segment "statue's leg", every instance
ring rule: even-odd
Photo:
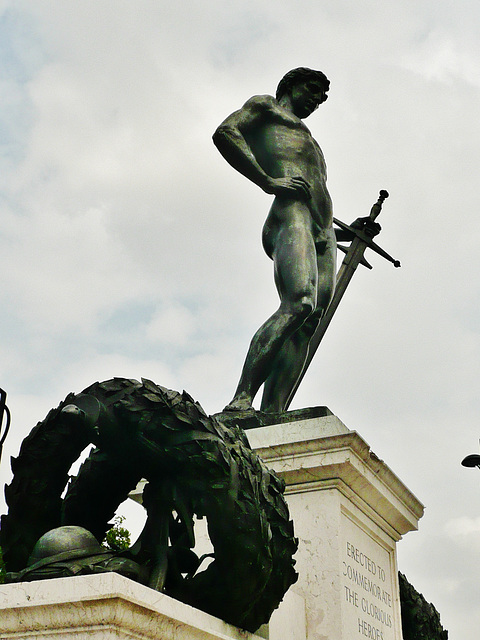
[[[261,406],[261,410],[267,412],[283,412],[287,407],[298,380],[303,373],[309,350],[309,343],[333,295],[336,269],[336,250],[334,242],[327,242],[320,245],[321,250],[317,251],[317,297],[315,310],[303,324],[284,344],[273,364],[271,373],[265,382]]]
[[[309,216],[306,215],[306,207],[299,202],[292,206],[291,219],[284,223],[276,235],[275,247],[272,254],[275,272],[275,281],[281,302],[279,308],[260,328],[252,339],[236,392],[233,401],[225,408],[229,410],[249,408],[257,391],[271,373],[275,359],[285,343],[303,324],[315,308],[317,293],[317,260],[315,246],[310,230]]]
[[[277,356],[272,367],[272,371],[264,384],[261,406],[261,411],[272,413],[279,413],[284,411],[290,396],[290,392],[294,385],[297,379],[302,373],[308,354],[308,345],[312,332],[308,329],[308,325],[312,325],[310,317],[284,344]]]

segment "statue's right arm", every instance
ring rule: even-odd
[[[255,96],[247,101],[243,107],[226,118],[219,126],[213,135],[213,142],[227,162],[238,171],[261,188],[267,193],[272,193],[272,177],[267,174],[258,162],[245,137],[250,132],[261,125],[263,119],[268,117],[268,113],[273,107],[274,99],[270,96]]]

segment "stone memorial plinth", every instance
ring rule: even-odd
[[[417,529],[418,520],[423,514],[423,506],[383,461],[378,458],[357,432],[351,431],[332,414],[320,417],[303,419],[296,415],[296,421],[250,429],[246,432],[251,446],[256,449],[267,465],[283,477],[287,485],[286,494],[299,545],[296,557],[299,580],[291,589],[305,600],[307,640],[402,640],[397,567],[396,544],[405,533]],[[272,617],[270,625],[270,640],[283,640],[281,619],[285,617],[283,602]]]
[[[257,636],[240,630],[216,618],[114,573],[99,574],[4,585],[0,585],[0,640],[14,639],[23,640],[222,640],[260,640]]]

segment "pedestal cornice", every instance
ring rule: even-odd
[[[287,493],[302,492],[320,489],[322,484],[325,488],[336,480],[338,487],[342,492],[348,491],[356,496],[358,500],[376,513],[396,534],[397,539],[408,532],[417,529],[418,521],[423,515],[424,507],[387,465],[375,455],[366,442],[357,432],[348,430],[334,415],[305,421],[301,436],[291,433],[288,424],[249,430],[248,435],[251,444],[267,465],[278,473],[287,483]],[[269,444],[265,445],[267,435]]]

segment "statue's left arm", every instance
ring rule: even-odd
[[[255,96],[247,101],[243,107],[226,118],[216,130],[213,136],[213,142],[227,162],[243,175],[256,184],[266,192],[271,194],[270,183],[271,178],[259,164],[253,151],[247,141],[245,136],[254,128],[260,125],[265,112],[268,108],[267,100],[270,96]]]
[[[220,152],[229,164],[268,194],[294,196],[307,200],[310,196],[310,186],[302,176],[287,176],[273,177],[267,173],[258,161],[253,150],[247,140],[250,133],[259,128],[270,117],[275,106],[275,101],[273,97],[266,95],[250,98],[241,109],[233,113],[224,120],[214,133],[213,138],[214,143]]]

